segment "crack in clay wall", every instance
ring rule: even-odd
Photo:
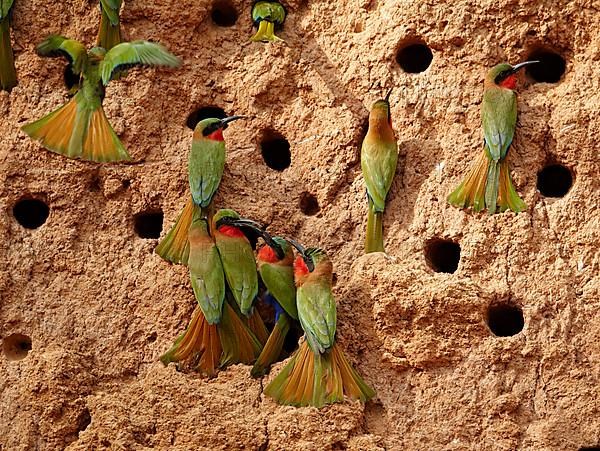
[[[0,337],[0,441],[3,449],[303,449],[576,450],[600,445],[599,391],[600,365],[600,239],[598,142],[600,127],[600,13],[592,0],[550,2],[507,0],[497,2],[291,1],[282,35],[288,45],[251,44],[250,1],[126,1],[121,14],[126,38],[160,41],[184,60],[179,70],[134,70],[108,87],[104,110],[133,159],[131,164],[101,165],[69,160],[43,150],[18,130],[65,101],[64,61],[36,57],[33,47],[48,34],[58,32],[91,45],[95,39],[99,15],[96,1],[16,0],[12,32],[19,84],[10,94],[0,91]],[[281,407],[261,395],[265,381],[250,378],[248,366],[233,366],[211,380],[163,366],[158,359],[188,322],[194,303],[185,268],[170,266],[155,255],[157,229],[162,237],[181,209],[187,190],[187,158],[192,132],[185,124],[190,114],[205,106],[253,118],[224,132],[229,151],[223,181],[215,202],[269,225],[269,230],[326,248],[335,265],[339,344],[379,395],[366,406],[350,402],[321,409]],[[496,63],[521,61],[547,51],[566,62],[562,77],[536,82],[553,71],[527,74],[519,91],[519,125],[511,158],[515,186],[529,206],[525,213],[489,216],[456,210],[444,202],[481,146],[479,111],[485,71]],[[392,118],[400,148],[399,167],[385,212],[386,255],[362,255],[366,206],[358,156],[369,106],[392,86]],[[523,315],[522,331],[500,338],[487,326],[491,307],[510,305]],[[264,163],[262,142],[277,137],[289,142],[290,166],[276,171]],[[417,42],[431,51],[431,64],[422,72],[408,73],[400,67],[402,49]],[[429,244],[452,241],[461,249],[455,270],[436,272],[434,261]],[[48,206],[48,217],[35,229],[19,224],[19,201],[37,199]],[[564,197],[556,197],[557,174],[545,176],[545,166],[564,166],[573,180]],[[147,239],[136,233],[136,216],[154,213]],[[33,226],[41,215],[28,213]]]

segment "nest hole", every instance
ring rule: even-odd
[[[527,66],[526,72],[529,77],[536,82],[553,83],[559,82],[563,76],[566,69],[566,63],[564,58],[556,52],[545,49],[537,49],[530,53],[527,60],[531,61],[536,60],[540,62],[538,63]]]
[[[546,197],[559,198],[563,197],[568,193],[572,186],[573,182],[573,173],[566,167],[559,164],[552,164],[543,168],[537,175],[537,188],[542,195]]]
[[[134,216],[134,231],[140,238],[147,239],[158,239],[162,231],[164,214],[161,210],[153,210],[139,213]]]
[[[49,206],[43,201],[38,199],[26,198],[18,201],[13,208],[13,215],[20,225],[27,229],[36,229],[45,223],[49,215]]]
[[[428,69],[433,59],[433,55],[431,50],[425,42],[419,41],[421,42],[412,42],[400,48],[396,55],[396,61],[403,70],[408,73],[421,73]]]
[[[71,64],[67,64],[64,70],[63,77],[64,83],[67,89],[70,91],[73,87],[78,85],[80,81],[80,76],[74,73],[72,69],[72,65]]]
[[[521,332],[524,326],[524,315],[521,307],[511,302],[502,302],[504,303],[493,304],[488,308],[487,317],[487,324],[492,333],[496,336],[501,337],[506,337],[513,336]]]
[[[78,433],[85,431],[90,424],[91,424],[92,418],[88,408],[85,408],[79,415],[77,421],[77,429]]]
[[[291,154],[289,142],[280,134],[273,132],[267,132],[264,137],[260,145],[261,147],[261,152],[264,162],[268,167],[277,171],[282,171],[288,168],[291,163]]]
[[[23,334],[16,333],[3,338],[2,349],[5,356],[9,361],[18,361],[24,359],[32,348],[32,343],[31,338]]]
[[[459,244],[451,240],[445,239],[436,239],[438,238],[428,241],[425,247],[425,258],[428,265],[434,272],[453,273],[457,270],[460,259],[461,248]]]
[[[297,350],[299,346],[299,341],[303,334],[302,330],[296,327],[291,327],[286,336],[284,340],[283,349],[287,354],[290,354]],[[280,359],[279,361],[284,360]]]
[[[228,1],[221,0],[214,3],[212,9],[211,14],[211,18],[214,23],[218,26],[223,27],[229,27],[233,26],[237,22],[238,16],[237,11],[232,3]]]
[[[189,114],[186,120],[186,124],[189,129],[194,130],[197,124],[202,120],[210,118],[215,118],[222,119],[227,116],[224,110],[217,106],[203,106]]]
[[[593,446],[591,447],[582,447],[577,451],[600,451],[600,446]]]
[[[320,207],[316,196],[308,192],[304,192],[300,194],[299,202],[299,206],[302,213],[308,216],[314,216],[320,211]]]

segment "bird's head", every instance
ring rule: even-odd
[[[220,209],[213,217],[214,228],[221,233],[231,237],[239,237],[246,236],[241,229],[246,228],[255,231],[260,235],[262,235],[265,229],[258,223],[249,219],[241,218],[239,214],[233,210],[229,209]]]
[[[540,61],[526,61],[513,66],[507,63],[499,64],[490,69],[486,77],[489,82],[504,88],[514,90],[516,87],[518,71],[528,65],[537,63]]]
[[[260,248],[257,255],[259,262],[271,263],[282,262],[282,263],[292,265],[293,261],[293,251],[288,241],[280,237],[271,237],[266,231],[261,234],[266,244]]]
[[[377,100],[372,106],[369,116],[369,129],[376,129],[382,126],[386,126],[391,128],[392,125],[389,99],[392,91],[392,89],[390,89],[385,97],[385,98]]]
[[[229,123],[236,120],[245,118],[242,116],[236,116],[232,116],[221,119],[217,118],[210,118],[204,119],[197,124],[194,130],[194,134],[193,139],[197,140],[200,139],[208,139],[218,141],[224,141],[223,134],[222,135],[223,130],[227,128]]]
[[[311,248],[305,248],[294,240],[289,239],[288,241],[298,250],[299,254],[294,263],[294,272],[297,282],[303,283],[303,279],[309,274],[311,274],[316,271],[322,276],[325,276],[331,283],[333,267],[330,260],[326,253],[322,249],[313,247]]]

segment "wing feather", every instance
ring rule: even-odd
[[[50,35],[36,47],[36,50],[39,55],[47,57],[57,57],[61,56],[66,58],[70,63],[72,67],[72,71],[76,74],[81,74],[87,64],[87,53],[85,47],[81,42],[58,35]]]

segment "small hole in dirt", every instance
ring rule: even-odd
[[[277,133],[271,132],[267,132],[261,143],[261,154],[267,166],[278,171],[282,171],[289,167],[291,163],[291,157],[290,144],[284,137]]]
[[[579,450],[577,451],[600,451],[600,446],[593,446],[591,447],[585,447],[579,448]]]
[[[299,340],[303,334],[302,330],[296,327],[291,327],[286,336],[284,340],[283,349],[286,353],[290,354],[296,350],[299,346]]]
[[[156,341],[157,339],[157,334],[155,331],[148,336],[146,340],[148,343],[152,343]]]
[[[80,76],[76,74],[73,72],[71,64],[67,64],[67,65],[64,70],[63,76],[65,85],[68,90],[70,90],[75,86],[79,84],[80,80]]]
[[[431,50],[424,42],[414,42],[403,47],[397,52],[396,59],[397,62],[404,71],[408,73],[419,73],[425,71],[431,64],[433,57]]]
[[[530,61],[536,60],[540,63],[530,65],[526,67],[526,72],[528,76],[536,82],[555,83],[559,82],[564,74],[566,67],[566,63],[563,57],[557,53],[546,49],[539,49],[534,51],[528,56],[527,60]]]
[[[229,27],[234,26],[238,18],[238,14],[233,4],[228,1],[221,0],[214,3],[212,8],[211,15],[212,21],[217,25],[221,27]]]
[[[8,336],[3,339],[2,350],[8,361],[16,361],[24,359],[32,348],[32,343],[31,338],[22,334],[16,333]]]
[[[494,304],[488,308],[487,317],[487,324],[493,334],[499,337],[506,337],[515,335],[522,331],[524,324],[524,319],[523,312],[520,306],[514,304],[509,302],[502,302],[504,303]]]
[[[128,179],[126,179],[122,181],[122,184],[123,188],[128,189],[130,187],[131,183],[132,182]]]
[[[428,266],[436,272],[449,273],[453,273],[457,270],[460,259],[460,255],[461,249],[459,244],[451,240],[445,239],[436,239],[429,240],[425,247],[425,258]]]
[[[138,213],[134,217],[134,231],[140,238],[149,239],[158,239],[162,230],[163,224],[163,211],[157,210]]]
[[[88,184],[88,189],[92,192],[99,192],[101,189],[101,181],[100,177],[98,173],[94,173],[91,177]]]
[[[568,192],[572,186],[573,182],[573,176],[570,170],[564,166],[559,164],[553,164],[545,167],[538,173],[537,184],[537,188],[542,195],[546,197],[552,197],[557,198],[564,197]]]
[[[45,223],[49,215],[49,208],[47,204],[41,200],[28,198],[17,201],[13,208],[13,214],[15,218],[24,228],[31,229],[36,229]]]
[[[86,430],[92,420],[91,415],[88,409],[86,407],[80,414],[77,420],[77,425],[78,423],[77,429],[78,433]]]
[[[227,116],[225,112],[222,108],[215,106],[206,106],[198,109],[189,114],[186,120],[186,124],[189,129],[194,130],[197,124],[202,120],[210,118],[217,118],[222,119]]]
[[[308,192],[303,192],[300,194],[299,205],[300,209],[302,213],[308,216],[312,216],[317,214],[320,210],[320,208],[316,196]]]

